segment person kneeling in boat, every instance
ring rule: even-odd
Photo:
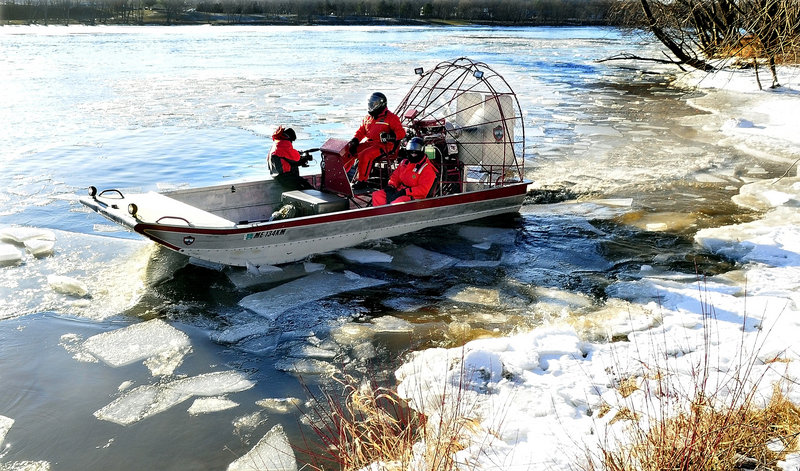
[[[372,194],[372,206],[398,203],[426,198],[429,194],[437,176],[437,170],[427,157],[424,151],[424,140],[419,137],[413,137],[406,146],[406,157],[391,175],[387,187]]]
[[[363,119],[362,123],[349,143],[348,151],[350,155],[345,162],[345,168],[348,172],[357,158],[357,173],[354,178],[353,189],[357,190],[367,188],[366,182],[372,169],[373,163],[379,156],[390,154],[395,148],[396,143],[403,139],[406,133],[398,117],[387,109],[387,98],[383,93],[375,92],[368,98],[368,115]]]
[[[311,158],[308,154],[302,155],[294,148],[292,143],[296,140],[296,136],[295,131],[291,128],[285,128],[280,125],[272,135],[273,145],[267,159],[271,175],[276,182],[286,191],[312,189],[312,185],[305,179],[300,176],[299,171],[299,166],[307,167]]]

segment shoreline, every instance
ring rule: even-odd
[[[496,27],[500,28],[531,27],[619,27],[621,26],[605,20],[587,21],[523,21],[517,22],[450,20],[370,17],[335,17],[317,16],[310,19],[302,20],[283,17],[267,17],[263,15],[232,15],[208,12],[183,13],[177,18],[168,22],[163,14],[151,15],[142,21],[116,21],[106,20],[88,21],[70,20],[66,22],[61,21],[10,19],[0,19],[0,26],[161,26],[301,26],[397,26],[406,27],[410,26],[431,27]]]
[[[654,425],[690,411],[698,398],[711,398],[712,407],[739,407],[744,395],[747,408],[764,409],[775,397],[776,389],[796,407],[800,402],[800,350],[792,346],[800,333],[800,179],[795,173],[781,178],[745,179],[733,201],[745,211],[756,209],[760,214],[754,221],[699,230],[694,237],[695,243],[736,263],[734,271],[707,277],[684,274],[649,274],[644,266],[641,279],[619,280],[608,287],[603,308],[593,320],[566,315],[538,328],[506,337],[474,340],[454,349],[437,348],[414,352],[396,372],[399,393],[416,410],[437,418],[454,408],[478,423],[465,449],[456,453],[456,461],[471,464],[471,469],[542,470],[601,469],[605,451],[624,453]],[[740,105],[715,110],[720,123],[716,130],[721,152],[728,146],[742,147],[768,141],[794,157],[800,137],[784,132],[800,119],[768,106],[778,97],[800,107],[800,69],[784,69],[784,89],[747,92],[747,72],[713,77],[689,72],[682,84],[747,99],[731,101]],[[798,469],[800,452],[787,444],[776,448],[778,468],[788,471]]]

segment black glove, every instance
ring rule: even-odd
[[[313,160],[312,159],[311,155],[307,154],[302,154],[299,163],[302,167],[308,167],[309,165],[309,161]]]
[[[359,143],[359,139],[355,138],[354,138],[349,141],[349,153],[352,155],[356,155]]]
[[[396,136],[394,132],[392,130],[380,133],[380,141],[383,143],[392,142],[396,140]]]
[[[402,192],[393,186],[387,186],[384,190],[384,191],[386,195],[387,202],[392,202],[392,201],[400,196]]]

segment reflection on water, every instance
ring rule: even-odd
[[[654,48],[605,28],[97,28],[50,27],[0,30],[0,85],[4,106],[0,108],[4,147],[0,151],[0,226],[25,225],[54,230],[53,254],[37,258],[18,243],[3,241],[3,253],[18,253],[19,260],[0,266],[0,416],[14,420],[1,444],[0,463],[41,459],[60,469],[222,469],[252,448],[273,426],[281,424],[295,445],[308,433],[293,408],[264,407],[306,397],[299,376],[312,388],[333,372],[345,372],[391,382],[393,370],[407,352],[423,348],[457,346],[476,338],[505,335],[537,325],[567,322],[588,339],[621,338],[632,316],[644,324],[655,320],[606,289],[616,281],[648,277],[684,278],[727,271],[732,266],[693,244],[697,229],[747,219],[729,200],[748,176],[783,171],[716,144],[701,125],[707,116],[685,105],[689,95],[669,87],[669,75],[646,74],[594,60],[631,48]],[[364,113],[365,88],[383,90],[396,104],[414,80],[412,69],[463,55],[485,61],[501,72],[517,93],[526,119],[526,167],[535,191],[519,215],[442,228],[371,243],[354,251],[326,254],[260,274],[198,266],[118,229],[79,205],[76,195],[89,186],[158,190],[264,177],[271,130],[279,123],[295,127],[300,148],[318,147],[328,137],[349,138]],[[189,348],[117,367],[83,356],[80,348],[89,337],[157,318],[188,336]],[[304,302],[272,308],[262,294],[258,313],[244,299],[267,291],[284,300],[290,287],[301,293]],[[67,276],[85,284],[89,293],[80,297],[52,289],[47,275]],[[224,387],[226,373],[247,375],[251,388]]]

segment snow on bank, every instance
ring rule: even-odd
[[[695,243],[740,263],[740,270],[693,282],[654,276],[632,281],[621,281],[608,287],[609,304],[623,299],[658,322],[642,322],[635,309],[628,311],[631,329],[624,342],[599,342],[563,321],[510,337],[471,341],[462,348],[419,351],[396,372],[400,392],[414,407],[433,416],[465,415],[475,421],[472,444],[456,456],[469,469],[567,470],[586,459],[586,450],[596,454],[601,443],[611,448],[625,444],[630,426],[647,428],[649,421],[681,411],[697,392],[697,366],[711,365],[706,390],[722,403],[735,402],[736,390],[727,379],[740,378],[745,389],[756,389],[756,405],[766,405],[776,384],[782,384],[789,399],[800,405],[800,391],[787,385],[800,379],[800,349],[795,344],[800,335],[800,225],[800,179],[793,175],[780,179],[756,181],[742,187],[734,201],[744,207],[765,212],[760,219],[748,223],[698,231]],[[702,127],[720,137],[720,143],[754,151],[771,159],[792,163],[799,158],[800,138],[796,133],[800,120],[800,71],[785,68],[780,74],[784,88],[759,92],[750,75],[743,71],[702,78],[694,73],[683,80],[704,87],[721,87],[692,100],[694,105],[713,112]],[[671,402],[645,393],[665,385],[673,391]],[[779,464],[786,470],[795,469],[800,455],[794,453]],[[646,411],[635,426],[629,411]],[[658,384],[656,369],[668,372]],[[451,410],[442,410],[440,403],[448,403]]]
[[[705,131],[720,131],[719,144],[735,146],[741,150],[765,159],[793,163],[798,157],[796,148],[800,141],[798,130],[797,104],[800,99],[800,67],[778,67],[778,75],[781,87],[769,89],[771,78],[767,70],[759,71],[764,90],[759,90],[752,70],[724,70],[711,75],[696,72],[685,74],[677,82],[678,86],[701,87],[705,95],[688,100],[689,104],[712,114],[712,119],[700,117],[703,122],[698,123]]]

